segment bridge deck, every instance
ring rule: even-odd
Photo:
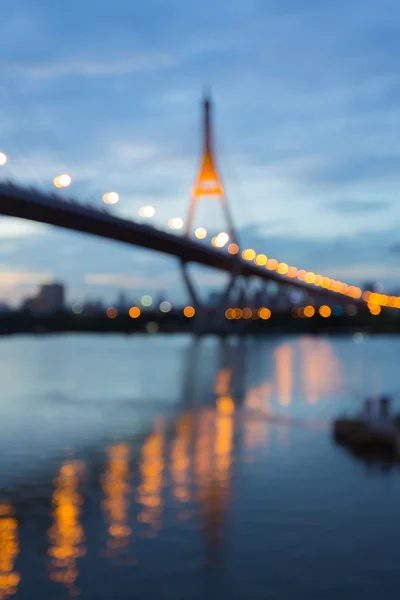
[[[214,249],[196,241],[113,215],[104,209],[98,209],[80,204],[72,199],[66,200],[61,199],[54,194],[45,194],[33,188],[28,189],[9,183],[2,183],[0,187],[0,215],[26,219],[89,234],[156,251],[176,257],[184,262],[193,262],[228,272],[235,269],[237,273],[248,277],[253,276],[268,281],[272,281],[305,291],[307,294],[336,297],[339,302],[357,302],[325,289],[316,287],[311,288],[303,282],[290,279],[244,260],[239,255],[231,255],[219,249]]]

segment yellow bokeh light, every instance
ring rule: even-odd
[[[67,174],[62,174],[58,176],[53,180],[54,185],[59,188],[64,188],[69,186],[72,182],[72,178]]]
[[[326,305],[321,305],[319,308],[319,313],[323,318],[327,318],[330,317],[332,312],[330,307]]]
[[[207,235],[207,231],[204,227],[200,227],[195,230],[195,234],[196,238],[201,239],[205,239]]]
[[[256,255],[255,251],[252,249],[247,249],[243,251],[242,254],[243,259],[250,261],[254,259]]]
[[[327,277],[323,277],[321,285],[324,288],[328,288],[330,284],[330,279]]]
[[[228,233],[224,232],[222,232],[217,235],[217,237],[218,241],[221,246],[221,247],[226,245],[230,239]]]
[[[298,269],[296,267],[292,266],[290,266],[288,270],[287,276],[291,278],[293,278],[297,276]]]
[[[371,314],[376,316],[380,314],[382,309],[381,308],[380,306],[376,306],[374,307],[370,307],[370,309],[369,309]]]
[[[244,308],[242,311],[242,317],[245,319],[251,319],[252,315],[252,309],[248,308]]]
[[[278,271],[278,273],[283,275],[287,274],[289,270],[289,266],[285,263],[279,263],[277,271]]]
[[[239,251],[239,246],[235,243],[231,243],[228,247],[228,252],[233,255],[237,254]]]
[[[136,306],[132,306],[129,310],[129,316],[133,319],[135,319],[139,317],[141,313],[141,312],[140,308]]]
[[[190,305],[185,307],[183,312],[186,318],[192,318],[195,314],[195,309],[191,306]]]
[[[306,283],[311,284],[313,284],[315,281],[315,277],[316,279],[315,273],[311,272],[307,272],[305,278]]]
[[[103,195],[103,199],[104,203],[109,204],[115,204],[119,201],[119,197],[118,193],[114,192],[108,192]]]
[[[267,263],[268,257],[264,254],[260,254],[256,256],[255,261],[258,266],[263,266]]]
[[[8,159],[5,153],[1,152],[0,153],[0,166],[4,166],[6,163]]]
[[[323,279],[321,275],[317,274],[316,273],[315,278],[314,285],[319,286],[321,286],[322,282],[322,278]]]
[[[259,318],[264,319],[262,320],[267,320],[271,317],[271,313],[270,309],[266,308],[267,307],[263,307],[259,309],[258,314]]]
[[[224,247],[229,240],[229,236],[226,232],[222,232],[217,235],[213,237],[211,242],[213,246],[217,248],[221,248]]]
[[[313,306],[309,305],[304,308],[304,316],[308,318],[309,318],[313,317],[315,313],[315,309]]]
[[[149,205],[148,205],[140,208],[139,212],[140,216],[146,218],[150,218],[154,216],[155,214],[155,209],[153,206]],[[178,229],[180,227],[176,227],[175,225],[174,229]]]
[[[182,228],[184,224],[183,219],[179,217],[177,217],[169,219],[168,224],[168,226],[172,229],[177,230],[182,229]]]

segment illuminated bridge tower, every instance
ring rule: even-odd
[[[189,237],[193,223],[196,207],[201,197],[217,197],[221,204],[225,217],[231,241],[236,243],[236,236],[231,215],[220,176],[216,167],[216,163],[214,157],[212,135],[211,112],[211,99],[206,95],[203,101],[204,122],[203,120],[203,151],[199,171],[192,190],[188,216],[186,224],[185,236]]]
[[[185,237],[190,237],[192,230],[196,209],[200,200],[209,199],[217,200],[221,204],[230,241],[237,245],[237,237],[221,178],[216,165],[213,143],[211,112],[212,105],[210,97],[206,94],[202,102],[203,110],[203,125],[202,129],[203,141],[203,147],[199,170],[194,184],[192,188],[189,209],[184,232]],[[182,272],[186,286],[196,311],[196,330],[200,333],[206,329],[204,326],[205,318],[210,325],[210,316],[198,295],[196,289],[188,272],[186,262],[182,260]],[[230,279],[226,287],[222,292],[220,304],[217,309],[221,327],[224,320],[224,312],[236,282],[239,274],[238,270],[239,262],[236,256],[232,256],[232,269]],[[213,324],[218,327],[218,323]]]

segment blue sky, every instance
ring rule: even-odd
[[[400,287],[400,201],[398,197],[400,180],[400,73],[400,6],[396,0],[227,0],[198,2],[177,0],[143,2],[90,0],[62,4],[46,0],[20,0],[3,7],[0,28],[0,149],[10,157],[0,176],[49,189],[55,175],[67,171],[74,179],[68,194],[100,205],[103,192],[116,189],[122,198],[114,211],[137,219],[140,206],[151,203],[156,209],[155,223],[161,227],[173,216],[185,217],[200,150],[200,100],[204,84],[211,87],[214,100],[215,143],[218,161],[242,244],[294,265],[354,283],[375,279]],[[175,260],[159,255],[28,222],[0,218],[0,299],[15,303],[34,291],[39,282],[55,278],[66,281],[69,300],[102,297],[110,302],[123,286],[133,298],[145,292],[164,291],[177,300],[185,294]],[[216,204],[203,201],[197,223],[219,229],[220,221]],[[221,277],[211,271],[201,270],[199,282],[206,286],[217,285]]]

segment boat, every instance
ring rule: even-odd
[[[354,417],[340,417],[333,422],[333,433],[335,441],[339,444],[347,447],[354,452],[361,453],[381,453],[385,455],[392,455],[400,458],[400,414],[390,418],[388,408],[391,399],[385,397],[379,398],[380,414],[375,417],[371,416],[371,401],[366,399],[365,404],[366,409],[363,415],[358,415]]]

